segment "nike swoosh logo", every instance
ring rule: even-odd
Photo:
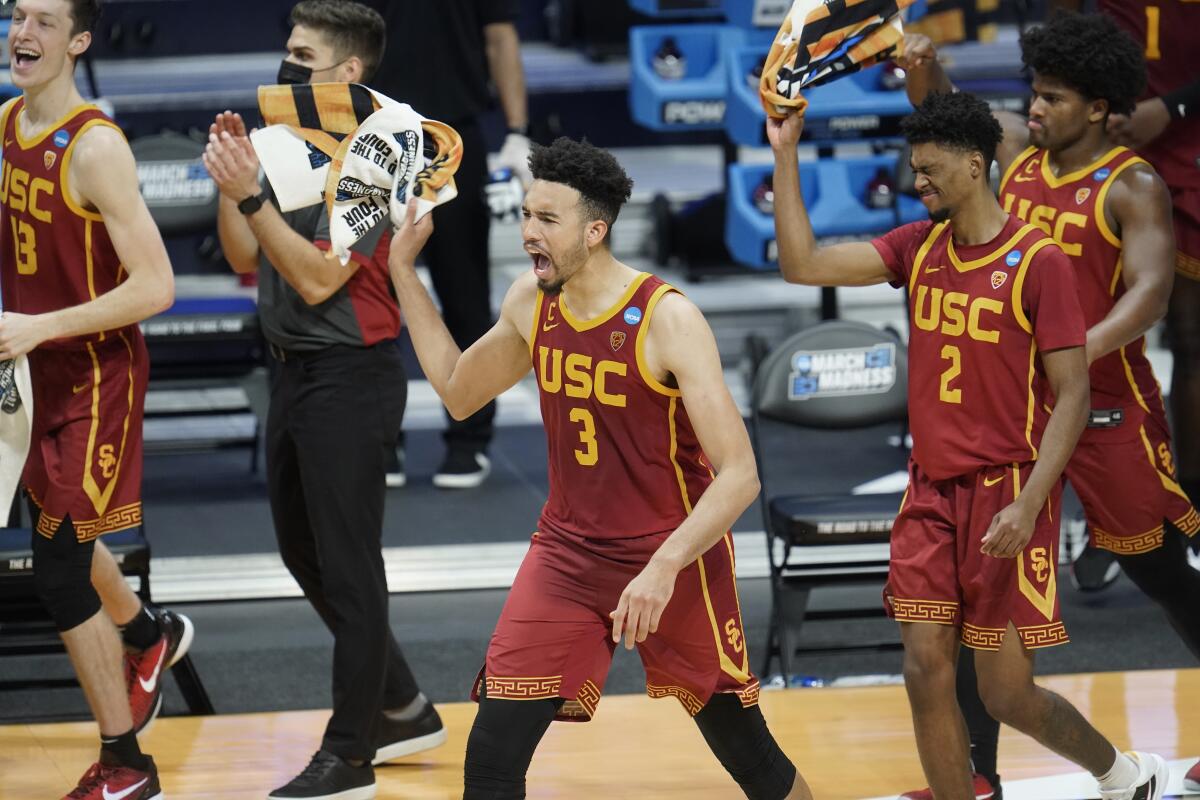
[[[552,325],[543,324],[542,328],[543,332],[548,332],[554,328],[558,327],[559,323],[555,323]]]
[[[939,271],[943,268],[939,266],[940,267],[928,268],[924,271],[928,274],[934,273]]]
[[[85,383],[78,385],[73,385],[72,390],[72,394],[77,394],[87,388],[91,383]]]
[[[144,691],[151,694],[155,689],[164,659],[168,648],[164,647],[160,650],[160,657],[149,680],[144,679],[139,676],[139,682]]]
[[[144,778],[138,783],[118,792],[110,792],[106,783],[104,786],[102,792],[104,800],[123,800],[142,788],[148,782],[148,778]]]
[[[983,482],[985,486],[992,486],[997,484],[1004,480],[1006,476],[1002,473],[1001,475],[993,479],[985,477]]]
[[[1035,176],[1023,176],[1019,174],[1013,177],[1014,182],[1028,182],[1036,180],[1038,178]]]

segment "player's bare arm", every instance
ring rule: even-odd
[[[767,118],[767,133],[775,156],[774,179],[775,206],[774,213],[781,272],[788,282],[808,285],[831,286],[859,286],[883,283],[896,278],[885,265],[882,258],[870,243],[860,242],[818,247],[800,191],[797,145],[803,128],[803,118],[795,113],[782,120]]]
[[[701,446],[716,476],[684,522],[664,541],[641,574],[627,586],[613,614],[613,640],[619,642],[624,633],[627,649],[654,633],[671,596],[678,573],[715,545],[754,499],[760,489],[754,456],[743,420],[725,384],[715,339],[700,311],[691,301],[673,292],[664,296],[650,322],[646,350],[647,369],[662,383],[677,386]]]
[[[264,203],[257,212],[243,216],[256,241],[273,266],[307,303],[314,305],[324,302],[342,287],[359,267],[353,260],[345,266],[291,228],[273,204]],[[260,192],[258,158],[248,137],[234,135],[227,130],[211,134],[203,157],[205,165],[224,197],[235,204]]]
[[[1121,278],[1126,291],[1105,317],[1088,331],[1086,348],[1089,363],[1139,338],[1166,315],[1175,273],[1175,240],[1173,231],[1171,197],[1165,184],[1150,166],[1138,164],[1127,169],[1116,178],[1107,196],[1104,212],[1111,228],[1122,239]]]
[[[931,39],[923,34],[906,34],[901,55],[896,58],[897,64],[906,70],[906,93],[914,107],[919,106],[930,93],[957,91],[938,60],[936,48]],[[1029,146],[1029,136],[1026,118],[1013,112],[994,111],[993,114],[1002,127],[1004,136],[996,151],[996,159],[1002,175],[1019,154]]]
[[[982,541],[981,551],[987,555],[1002,558],[1013,558],[1022,551],[1032,536],[1037,515],[1043,511],[1051,491],[1061,475],[1087,422],[1090,402],[1090,387],[1084,346],[1041,352],[1042,361],[1055,403],[1042,438],[1037,460],[1028,480],[1015,501],[996,515]]]
[[[223,255],[236,273],[256,273],[259,263],[259,244],[245,217],[237,208],[237,203],[244,198],[233,198],[221,192],[219,199],[217,227]],[[241,115],[227,110],[216,115],[215,121],[210,127],[210,136],[218,136],[226,132],[236,138],[246,138],[248,133]]]
[[[174,280],[168,256],[160,235],[140,194],[134,159],[128,144],[119,132],[107,126],[95,126],[81,135],[76,144],[64,191],[70,191],[76,204],[102,216],[115,249],[129,277],[119,286],[87,303],[36,316],[6,313],[0,321],[0,358],[11,358],[28,352],[45,341],[83,335],[126,326],[138,322],[164,310],[172,304],[174,296]]]
[[[415,272],[415,261],[433,229],[432,213],[414,223],[416,203],[410,203],[404,223],[394,234],[389,255],[389,269],[403,316],[423,371],[452,417],[463,420],[517,383],[532,367],[527,337],[533,326],[533,308],[536,298],[536,280],[531,272],[521,275],[509,289],[503,302],[500,317],[493,327],[464,352],[457,347],[427,290]]]

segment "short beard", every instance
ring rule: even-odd
[[[930,219],[936,224],[947,221],[951,215],[951,211],[945,207],[934,211],[929,212]]]
[[[560,294],[565,282],[564,280],[546,281],[538,278],[537,283],[538,289],[545,294],[551,296],[556,296]]]

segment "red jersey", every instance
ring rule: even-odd
[[[1084,345],[1086,331],[1070,264],[1056,245],[1033,226],[1011,217],[997,237],[985,245],[955,247],[949,223],[916,222],[900,227],[872,242],[887,266],[908,287],[910,315],[909,360],[909,412],[915,462],[934,480],[943,480],[991,466],[1036,461],[1050,397],[1038,352]]]
[[[79,206],[68,192],[68,173],[74,146],[85,131],[95,126],[118,127],[94,105],[81,105],[32,140],[21,135],[19,125],[24,98],[16,98],[0,109],[0,132],[3,138],[3,172],[0,181],[0,199],[4,218],[0,225],[0,266],[4,309],[27,314],[39,314],[85,303],[115,288],[127,277],[100,214]],[[81,347],[83,343],[103,341],[117,332],[111,331],[44,343],[41,348]],[[141,336],[134,325],[125,329],[126,333]]]
[[[680,391],[663,385],[645,370],[644,341],[655,309],[662,296],[676,289],[644,272],[632,281],[619,303],[592,320],[578,320],[566,306],[563,296],[538,293],[530,342],[531,356],[540,391],[541,411],[548,439],[549,495],[539,521],[539,529],[596,539],[625,539],[672,531],[682,523],[713,477],[682,402]]]
[[[1161,96],[1200,79],[1200,38],[1200,0],[1098,0],[1098,9],[1109,15],[1144,48],[1148,75],[1147,97]],[[1140,151],[1173,189],[1200,189],[1200,113],[1172,121],[1163,133]]]
[[[1126,290],[1121,279],[1121,240],[1108,223],[1104,210],[1107,193],[1120,174],[1133,165],[1147,163],[1126,147],[1115,147],[1090,166],[1058,177],[1051,172],[1046,151],[1031,147],[1018,156],[1003,177],[1000,192],[1003,208],[1051,235],[1072,261],[1085,321],[1088,329],[1103,320]],[[1164,414],[1160,390],[1145,352],[1145,337],[1140,338],[1095,361],[1090,368],[1092,408],[1122,408],[1128,421],[1145,413]],[[1099,429],[1090,429],[1084,435],[1099,435]]]

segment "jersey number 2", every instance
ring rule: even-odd
[[[593,415],[586,409],[582,408],[572,408],[569,417],[571,421],[582,425],[579,436],[583,449],[575,449],[574,453],[577,461],[580,465],[589,467],[595,465],[598,461],[598,444],[595,437],[596,431]]]
[[[961,404],[961,389],[950,389],[950,383],[961,374],[961,352],[957,346],[946,344],[941,351],[941,358],[950,362],[949,366],[944,370],[941,376],[939,395],[939,399],[944,402],[954,404]]]

